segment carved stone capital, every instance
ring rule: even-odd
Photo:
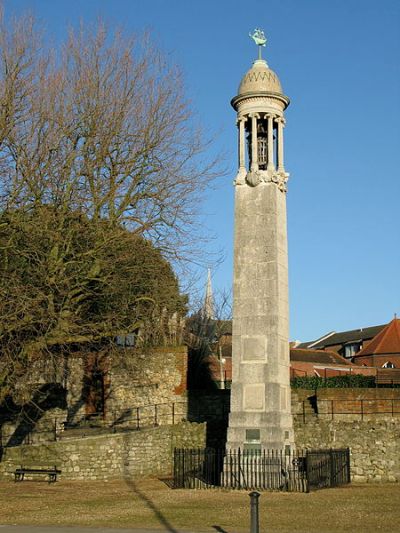
[[[235,179],[233,182],[234,186],[240,185],[244,185],[246,182],[246,175],[247,173],[246,168],[242,167],[240,167],[237,174]]]
[[[274,173],[274,180],[273,180],[277,185],[279,190],[283,192],[287,192],[287,182],[289,178],[289,174],[284,171],[279,171],[278,169],[278,171]]]
[[[241,122],[245,122],[244,123],[247,121],[247,116],[243,115],[241,115],[237,117],[236,121],[236,125],[239,126]]]
[[[247,184],[253,187],[254,187],[260,184],[262,180],[261,171],[255,170],[257,171],[252,171],[248,172],[246,176],[246,180]]]
[[[286,189],[286,184],[288,180],[289,174],[281,171],[270,170],[260,171],[261,182],[266,183],[272,183],[276,184],[279,189],[283,192],[286,192],[287,188]]]
[[[246,172],[245,168],[240,168],[238,174],[234,183],[236,185],[242,185],[246,184],[252,187],[255,187],[262,183],[268,184],[269,183],[273,183],[277,186],[280,191],[285,192],[287,191],[287,182],[290,175],[284,171],[259,170]]]

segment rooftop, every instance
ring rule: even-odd
[[[299,344],[296,348],[302,349],[303,348],[310,348],[317,349],[329,346],[339,345],[354,342],[360,342],[371,339],[377,335],[387,325],[383,324],[383,325],[374,326],[363,328],[339,332],[330,332],[313,341],[310,341]]]
[[[368,355],[400,354],[400,319],[395,318],[381,330],[366,347],[360,350],[354,357],[360,357]]]

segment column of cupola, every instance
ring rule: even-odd
[[[281,116],[270,113],[251,113],[249,114],[240,116],[237,121],[238,131],[238,154],[239,172],[246,171],[247,167],[246,162],[246,130],[249,136],[249,156],[250,162],[248,170],[254,172],[259,170],[260,164],[258,150],[258,133],[260,121],[266,121],[267,125],[267,165],[266,169],[269,171],[275,171],[284,172],[284,153],[283,130],[285,123],[285,119]],[[274,130],[276,133],[276,154],[274,158]]]

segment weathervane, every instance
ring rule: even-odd
[[[260,60],[262,59],[261,52],[261,47],[265,47],[266,45],[267,40],[266,38],[263,30],[259,28],[257,28],[252,32],[254,33],[249,33],[249,35],[254,41],[259,48],[259,52],[258,59]]]

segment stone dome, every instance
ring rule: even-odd
[[[254,62],[251,68],[242,79],[238,91],[238,96],[249,93],[262,92],[269,92],[283,94],[282,87],[276,73],[269,68],[265,60],[259,59]]]

